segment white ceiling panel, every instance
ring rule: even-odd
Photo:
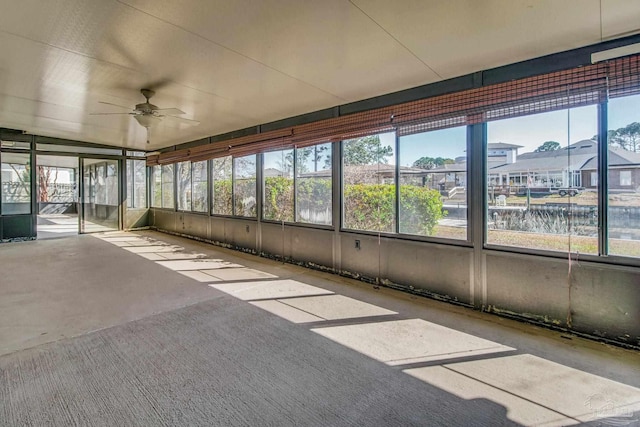
[[[606,40],[640,33],[640,2],[637,0],[602,0],[602,37]]]
[[[638,32],[640,17],[640,2],[631,0],[539,0],[433,0],[428,2],[421,0],[325,0],[184,0],[95,0],[0,0],[0,127],[15,128],[37,134],[139,149],[156,149],[347,103],[476,71],[590,44],[612,37]],[[151,133],[151,144],[146,145],[146,131],[129,115],[94,116],[90,113],[126,113],[145,100],[139,91],[146,87],[157,91],[151,102],[161,108],[177,107],[186,113],[184,117],[202,122],[194,127],[166,119]],[[121,105],[129,109],[104,105],[100,101]]]
[[[408,0],[391,9],[387,0],[352,0],[356,5],[444,78],[449,78],[599,42],[600,38],[600,0],[483,0],[461,0],[453,1],[441,0],[426,2],[419,0]]]
[[[190,0],[185,2],[146,0],[124,0],[127,4],[254,60],[334,95],[344,102],[348,102],[435,81],[439,78],[429,68],[350,2],[342,0],[311,1],[289,0],[245,0],[233,1]],[[403,77],[396,79],[388,78],[394,74]]]

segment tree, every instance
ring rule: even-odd
[[[416,168],[427,169],[431,169],[442,166],[446,164],[451,164],[455,163],[453,159],[439,157],[435,158],[424,156],[415,161],[412,166]]]
[[[607,137],[608,145],[612,147],[619,147],[626,150],[636,152],[640,151],[640,123],[636,122],[632,122],[624,127],[614,130],[608,130]],[[591,139],[597,142],[598,138],[598,135],[594,135]]]
[[[388,163],[388,158],[393,155],[393,148],[390,146],[381,146],[379,135],[375,135],[346,141],[343,145],[343,157],[345,164],[352,165],[369,165],[381,163]]]
[[[633,122],[622,128],[616,129],[614,138],[616,143],[621,147],[629,151],[637,152],[640,147],[640,123],[637,122]]]
[[[547,141],[534,150],[534,152],[542,152],[555,151],[560,149],[562,145],[558,142],[554,141]]]

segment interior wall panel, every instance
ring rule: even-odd
[[[179,232],[176,228],[176,217],[175,212],[171,211],[164,210],[158,209],[153,209],[153,216],[152,214],[153,222],[153,226],[160,230],[164,230],[174,232]]]
[[[640,346],[640,270],[632,271],[617,267],[602,267],[589,264],[584,264],[572,269],[572,287],[571,291],[572,327],[590,334],[619,341],[625,341]]]
[[[290,227],[291,237],[292,256],[294,260],[309,262],[322,266],[330,268],[336,268],[333,264],[333,252],[332,248],[334,231],[330,230],[315,229],[303,227]]]
[[[340,232],[336,241],[337,247],[332,247],[336,233],[331,230],[294,226],[284,226],[284,254],[296,261],[308,262],[329,268],[334,267],[334,253],[341,254],[336,261],[343,274],[372,279],[379,277],[410,289],[426,291],[434,296],[465,303],[472,303],[471,288],[486,289],[486,308],[495,313],[522,318],[640,347],[640,268],[573,261],[570,275],[568,261],[564,259],[481,249],[485,265],[474,265],[474,249],[470,248],[388,238],[352,232]],[[283,252],[283,228],[279,224],[261,223],[259,229],[256,221],[234,218],[210,217],[153,209],[154,224],[158,229],[206,238],[242,249],[258,251],[257,241],[261,240],[261,253],[280,256]],[[482,286],[472,286],[471,277],[482,277]]]
[[[491,253],[486,255],[486,271],[487,305],[499,312],[503,311],[509,314],[520,315],[546,323],[551,323],[565,327],[568,308],[568,281],[567,277],[568,265],[564,260],[535,257],[526,257],[521,255],[497,253]]]
[[[467,304],[471,304],[470,286],[472,249],[460,247],[449,247],[442,245],[429,245],[419,242],[391,240],[384,247],[381,260],[383,264],[381,269],[386,272],[384,277],[394,282],[441,295],[449,299]]]
[[[225,229],[228,243],[235,247],[253,251],[257,251],[258,249],[256,242],[257,232],[257,221],[239,219],[233,220],[230,219],[225,221]]]
[[[178,233],[185,234],[203,239],[209,239],[209,216],[182,212],[177,213],[178,219]]]
[[[149,209],[134,209],[128,208],[125,210],[124,223],[124,228],[127,229],[150,226],[150,220]]]

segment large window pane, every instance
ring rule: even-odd
[[[187,211],[191,210],[191,162],[181,162],[177,164],[177,204],[178,210]]]
[[[117,206],[120,204],[118,198],[118,163],[111,161],[107,161],[105,165],[106,173],[105,183],[106,199],[106,204],[112,206]]]
[[[395,133],[387,133],[343,141],[342,149],[343,157],[343,215],[344,227],[349,229],[388,232],[394,232],[396,219],[395,206],[396,195],[395,182]]]
[[[609,254],[618,255],[640,257],[640,95],[621,98],[611,99],[608,106],[608,202]]]
[[[2,214],[6,215],[19,214],[27,214],[31,213],[31,191],[30,187],[31,183],[30,172],[30,154],[2,152],[0,154],[1,176],[0,176],[2,204]]]
[[[193,162],[191,166],[192,178],[192,210],[198,212],[207,212],[208,208],[207,185],[207,161]]]
[[[257,210],[256,207],[256,155],[249,155],[249,156],[234,158],[234,214],[238,216],[251,217],[256,217]]]
[[[401,233],[467,240],[467,169],[466,146],[466,127],[457,127],[401,137],[399,143],[400,182],[399,229]]]
[[[306,223],[332,225],[332,145],[327,143],[296,149],[296,221]]]
[[[127,159],[127,208],[147,208],[146,193],[146,160],[141,160]]]
[[[597,179],[593,179],[593,172],[597,178],[598,153],[596,137],[597,129],[597,107],[589,106],[521,117],[488,123],[487,177],[488,197],[488,243],[538,249],[598,254],[598,200]]]
[[[232,157],[229,156],[213,159],[212,164],[213,192],[213,200],[212,213],[220,215],[233,215],[232,192]]]
[[[168,165],[162,165],[162,208],[174,209],[174,164]]]
[[[293,168],[293,149],[263,153],[264,164],[263,169],[264,188],[263,207],[263,218],[266,220],[289,221],[293,221],[293,199],[294,191]]]
[[[151,184],[153,196],[151,202],[153,207],[162,207],[162,170],[160,165],[157,165],[152,168]]]

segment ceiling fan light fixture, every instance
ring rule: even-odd
[[[142,126],[146,128],[150,128],[154,127],[159,124],[162,120],[161,118],[151,115],[137,114],[139,115],[134,115],[134,117],[138,123]]]

